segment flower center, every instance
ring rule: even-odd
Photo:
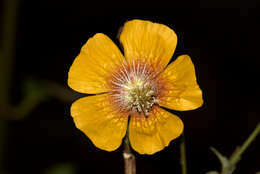
[[[142,113],[146,116],[148,116],[149,112],[154,104],[157,103],[155,90],[152,84],[146,82],[138,79],[132,83],[128,84],[124,90],[125,90],[125,94],[122,96],[125,102],[125,107],[126,105],[127,110],[136,112],[140,114],[141,113]]]
[[[150,66],[150,68],[145,64],[139,64],[135,65],[133,62],[133,65],[126,65],[128,66],[123,65],[121,69],[114,74],[113,75],[113,80],[111,81],[112,87],[112,91],[113,91],[111,95],[114,103],[118,106],[120,110],[125,111],[132,113],[144,114],[145,116],[149,116],[149,111],[152,109],[153,105],[159,103],[157,98],[158,94],[158,87],[156,78],[156,74]]]

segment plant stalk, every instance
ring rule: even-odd
[[[126,136],[124,140],[124,148],[123,155],[125,167],[125,174],[136,174],[136,162],[134,154],[131,151],[131,149],[129,139],[128,132],[127,130]]]
[[[184,132],[182,135],[180,147],[180,151],[181,159],[180,159],[182,170],[182,174],[187,174],[187,169],[186,154],[185,139]]]
[[[248,147],[256,137],[259,134],[260,130],[260,124],[259,122],[254,130],[243,144],[234,154],[235,155],[231,156],[230,161],[232,164],[235,164],[240,160],[241,156]]]

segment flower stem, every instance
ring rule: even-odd
[[[123,154],[125,166],[125,174],[136,174],[136,163],[134,154],[131,152],[130,141],[129,143],[128,129],[126,135],[126,136],[124,140],[124,149]]]
[[[184,132],[182,135],[180,147],[181,162],[182,172],[182,174],[187,174],[187,170],[186,155],[185,140]]]
[[[255,129],[243,144],[236,152],[231,158],[230,161],[232,164],[236,164],[240,159],[240,158],[243,153],[252,142],[259,133],[260,131],[260,123],[258,123],[257,127]]]

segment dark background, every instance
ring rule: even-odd
[[[237,146],[242,144],[259,122],[259,69],[260,65],[259,48],[260,14],[257,2],[251,5],[240,3],[240,8],[206,8],[204,3],[198,4],[194,2],[185,8],[170,8],[179,6],[162,3],[154,4],[122,2],[115,4],[108,2],[66,1],[25,0],[20,2],[16,30],[16,41],[13,67],[11,96],[14,106],[23,98],[22,85],[27,76],[42,80],[49,80],[67,88],[67,74],[70,66],[81,47],[89,38],[98,32],[104,33],[118,44],[117,33],[125,21],[133,19],[143,19],[164,24],[174,29],[178,37],[178,43],[173,59],[182,54],[189,54],[195,65],[199,85],[203,91],[204,106],[196,110],[184,112],[174,112],[184,121],[187,151],[188,169],[190,174],[204,173],[210,170],[220,170],[220,163],[208,147],[213,146],[225,155],[230,156]],[[77,173],[123,173],[122,147],[114,152],[106,152],[96,148],[86,136],[75,128],[70,112],[71,102],[65,102],[52,98],[40,104],[25,118],[17,120],[6,120],[7,128],[4,144],[3,168],[7,173],[14,174],[24,173],[28,174],[43,173],[57,164],[62,164],[73,167]],[[170,146],[152,156],[136,154],[137,162],[137,173],[181,173],[179,162],[179,139],[171,142]],[[237,167],[235,174],[253,174],[260,170],[260,143],[257,139],[246,151]],[[0,15],[4,15],[4,9],[0,8]]]

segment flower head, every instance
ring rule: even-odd
[[[80,53],[74,61],[69,71],[68,79],[68,83],[71,88],[81,93],[96,94],[96,95],[81,98],[73,103],[71,109],[71,114],[77,127],[89,137],[95,146],[104,150],[111,151],[117,149],[120,145],[128,128],[131,147],[141,154],[152,154],[161,150],[165,147],[169,145],[170,141],[178,137],[183,132],[183,124],[180,118],[161,108],[161,106],[178,111],[192,110],[201,106],[203,102],[202,93],[196,81],[196,77],[193,63],[188,55],[179,56],[174,62],[167,66],[174,52],[177,42],[177,37],[173,30],[164,25],[141,20],[133,20],[125,23],[124,27],[120,36],[120,41],[124,49],[124,57],[117,47],[106,35],[99,33],[90,38],[82,48]]]

